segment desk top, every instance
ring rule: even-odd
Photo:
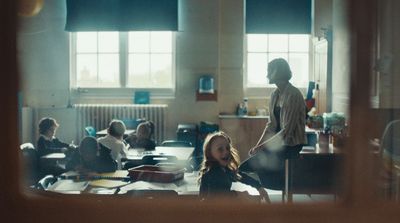
[[[311,146],[303,146],[303,148],[300,153],[301,155],[308,154],[321,155],[338,154],[340,153],[340,149],[339,149],[335,147],[331,144],[328,144],[330,145],[326,147],[322,147],[317,143],[315,147]]]
[[[99,137],[101,137],[107,135],[107,129],[102,129],[104,130],[101,130],[97,132],[96,131],[96,136]],[[124,135],[125,136],[127,136],[137,131],[134,129],[126,129]]]
[[[180,195],[199,195],[199,185],[197,181],[199,172],[195,171],[190,173],[184,173],[184,179],[170,183],[162,183],[142,181],[126,182],[115,180],[103,180],[81,181],[74,181],[70,179],[60,179],[54,184],[50,186],[47,190],[53,192],[69,194],[83,194],[87,193],[92,194],[125,194],[129,191],[134,190],[171,190],[175,191]],[[235,191],[247,191],[250,195],[257,196],[260,194],[255,188],[239,182],[233,182],[231,189]],[[115,176],[119,177],[128,175],[128,171],[124,170],[119,170],[113,173],[98,174],[100,176],[110,177]],[[68,175],[78,174],[75,172],[71,171],[66,173]]]
[[[65,159],[66,155],[63,153],[49,153],[51,154],[44,155],[39,158],[44,159],[49,159],[60,160]]]
[[[154,149],[156,150],[146,151],[147,150],[141,148],[129,149],[127,155],[127,159],[130,160],[137,160],[142,159],[143,156],[148,155],[167,155],[176,156],[178,160],[188,160],[192,154],[195,148],[193,147],[172,147],[158,146]]]

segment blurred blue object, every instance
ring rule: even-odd
[[[87,137],[88,136],[96,137],[96,129],[92,126],[89,126],[85,127],[85,131]]]
[[[149,104],[150,102],[150,92],[146,91],[136,91],[134,94],[134,104]]]
[[[306,100],[308,100],[312,99],[313,93],[313,91],[315,88],[316,87],[315,82],[311,81],[309,81],[308,89],[306,97]]]
[[[208,75],[203,75],[205,76],[200,77],[199,82],[199,93],[209,93],[213,94],[214,92],[214,78],[212,76]]]
[[[315,147],[317,143],[317,134],[314,132],[308,132],[306,133],[308,144],[307,142],[306,146],[310,146]]]

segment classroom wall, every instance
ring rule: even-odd
[[[349,105],[350,81],[350,36],[348,20],[348,6],[347,8],[348,1],[344,0],[333,0],[333,11],[332,15],[333,27],[333,53],[332,76],[332,111],[341,112],[348,114]]]
[[[222,112],[234,113],[237,103],[241,102],[244,96],[243,85],[243,76],[244,0],[180,0],[180,30],[177,34],[176,49],[176,93],[173,99],[152,99],[152,103],[168,104],[167,138],[175,138],[176,127],[180,123],[198,123],[203,120],[218,123],[218,114]],[[60,119],[60,123],[68,123],[68,128],[76,127],[76,114],[67,107],[69,100],[69,33],[64,31],[66,11],[65,1],[46,1],[42,10],[37,16],[24,18],[20,17],[20,25],[18,41],[18,54],[22,78],[23,105],[34,108],[37,119],[42,114],[51,115],[52,108]],[[203,74],[213,74],[218,92],[218,101],[196,101],[195,91],[198,87],[198,78]],[[346,35],[347,30],[342,27],[343,22],[337,17],[343,14],[338,12],[332,16],[337,20],[333,25],[333,29],[339,29],[336,38],[338,42],[334,51],[334,64],[340,66],[346,63],[348,58],[341,55],[347,53],[348,43],[340,38]],[[249,109],[254,110],[258,107],[266,106],[268,97],[257,98],[249,98]],[[86,102],[109,103],[131,103],[131,98],[107,99]],[[317,18],[322,27],[330,23],[320,13]],[[330,3],[325,0],[314,0],[322,3],[316,5],[316,11]],[[333,70],[341,74],[337,78],[348,75],[348,70]],[[343,4],[339,4],[335,0],[333,10],[342,10]],[[70,141],[74,139],[67,135],[65,140]],[[45,113],[38,111],[45,109]]]
[[[324,37],[324,33],[326,29],[332,29],[332,15],[333,11],[332,4],[333,0],[315,0],[314,3],[314,36],[319,37]]]

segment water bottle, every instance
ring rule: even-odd
[[[248,113],[248,98],[244,98],[243,101],[243,115],[247,115]]]

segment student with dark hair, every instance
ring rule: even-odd
[[[97,173],[106,172],[113,172],[117,169],[117,165],[116,161],[110,156],[111,150],[97,142],[96,138],[88,136],[83,139],[80,144],[78,149],[72,156],[66,165],[66,170],[73,170],[82,173],[99,172]]]
[[[40,136],[37,142],[37,147],[39,156],[47,155],[48,154],[53,153],[57,153],[61,152],[66,153],[66,155],[72,153],[72,150],[75,146],[71,144],[68,144],[59,140],[59,139],[55,137],[56,131],[59,126],[55,119],[49,117],[45,117],[40,120],[39,125],[39,130]]]
[[[154,150],[156,146],[156,143],[152,139],[152,135],[154,132],[154,126],[153,122],[149,121],[145,121],[147,122],[143,122],[138,125],[135,133],[128,136],[125,140],[129,144],[131,148],[143,148],[147,150]]]
[[[108,134],[105,136],[98,139],[98,142],[103,145],[107,147],[111,150],[111,157],[118,162],[118,169],[121,169],[121,158],[126,158],[126,154],[127,152],[126,146],[123,140],[123,137],[126,129],[125,125],[122,121],[118,120],[112,120],[109,125],[109,126],[107,130]]]

